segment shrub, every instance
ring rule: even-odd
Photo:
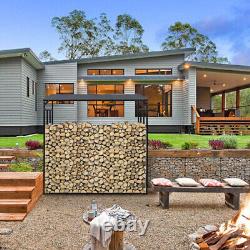
[[[34,141],[30,140],[26,142],[25,145],[27,149],[32,150],[41,149],[42,148],[42,144],[38,141]]]
[[[149,147],[155,150],[159,149],[163,148],[161,149],[171,148],[172,146],[172,144],[168,142],[163,142],[159,140],[149,140],[148,143]]]
[[[223,136],[219,138],[224,142],[224,149],[236,149],[238,145],[236,137],[234,136],[226,135],[228,136]]]
[[[194,142],[184,142],[186,143],[182,144],[181,148],[184,150],[196,149],[198,147],[198,143]]]
[[[209,140],[209,144],[212,149],[215,150],[219,150],[224,149],[224,141],[218,139],[216,140]]]

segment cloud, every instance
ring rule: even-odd
[[[223,46],[218,46],[220,52],[222,52],[223,56],[227,56],[224,51],[230,51],[231,52],[229,56],[232,63],[241,64],[250,64],[250,4],[246,3],[241,7],[233,7],[229,16],[221,16],[214,18],[209,18],[199,21],[193,25],[201,32],[209,36],[212,40],[217,41],[222,41],[225,45],[226,49],[223,49]]]

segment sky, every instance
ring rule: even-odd
[[[51,19],[55,16],[63,16],[75,9],[84,10],[88,18],[98,17],[103,12],[108,15],[112,23],[114,23],[117,15],[127,13],[131,15],[141,23],[145,30],[143,38],[144,42],[152,51],[161,49],[161,44],[166,36],[168,27],[176,21],[188,22],[216,43],[220,56],[227,56],[232,64],[246,64],[250,65],[250,0],[179,0],[175,1],[163,0],[36,0],[0,0],[0,6],[1,13],[0,18],[0,50],[4,49],[8,49],[29,47],[37,54],[44,50],[48,50],[57,59],[64,59],[64,53],[58,53],[58,48],[60,45],[59,37],[56,31],[51,25]]]

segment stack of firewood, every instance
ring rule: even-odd
[[[199,229],[196,233],[190,235],[191,242],[191,250],[250,250],[250,244],[249,225],[250,221],[248,217],[245,217],[239,212],[232,220],[227,223],[223,224],[219,227],[215,226],[209,226],[209,225]],[[244,221],[245,219],[245,223],[237,223]]]

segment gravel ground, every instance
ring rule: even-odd
[[[171,195],[171,208],[168,210],[161,209],[158,205],[158,197],[156,194],[142,195],[45,195],[41,198],[36,206],[23,222],[0,222],[0,227],[9,227],[13,229],[13,234],[9,236],[0,236],[0,249],[23,250],[27,249],[38,250],[53,250],[57,249],[74,250],[82,249],[89,239],[88,232],[88,225],[82,222],[82,212],[88,210],[92,198],[98,201],[96,202],[104,207],[109,207],[116,203],[131,211],[139,218],[144,221],[148,219],[150,222],[147,232],[144,236],[139,236],[138,232],[126,233],[126,240],[134,245],[138,249],[146,250],[150,249],[171,250],[183,250],[188,249],[189,244],[187,235],[194,232],[200,225],[221,223],[229,219],[235,212],[224,205],[224,195],[212,194],[195,194],[175,193]]]

